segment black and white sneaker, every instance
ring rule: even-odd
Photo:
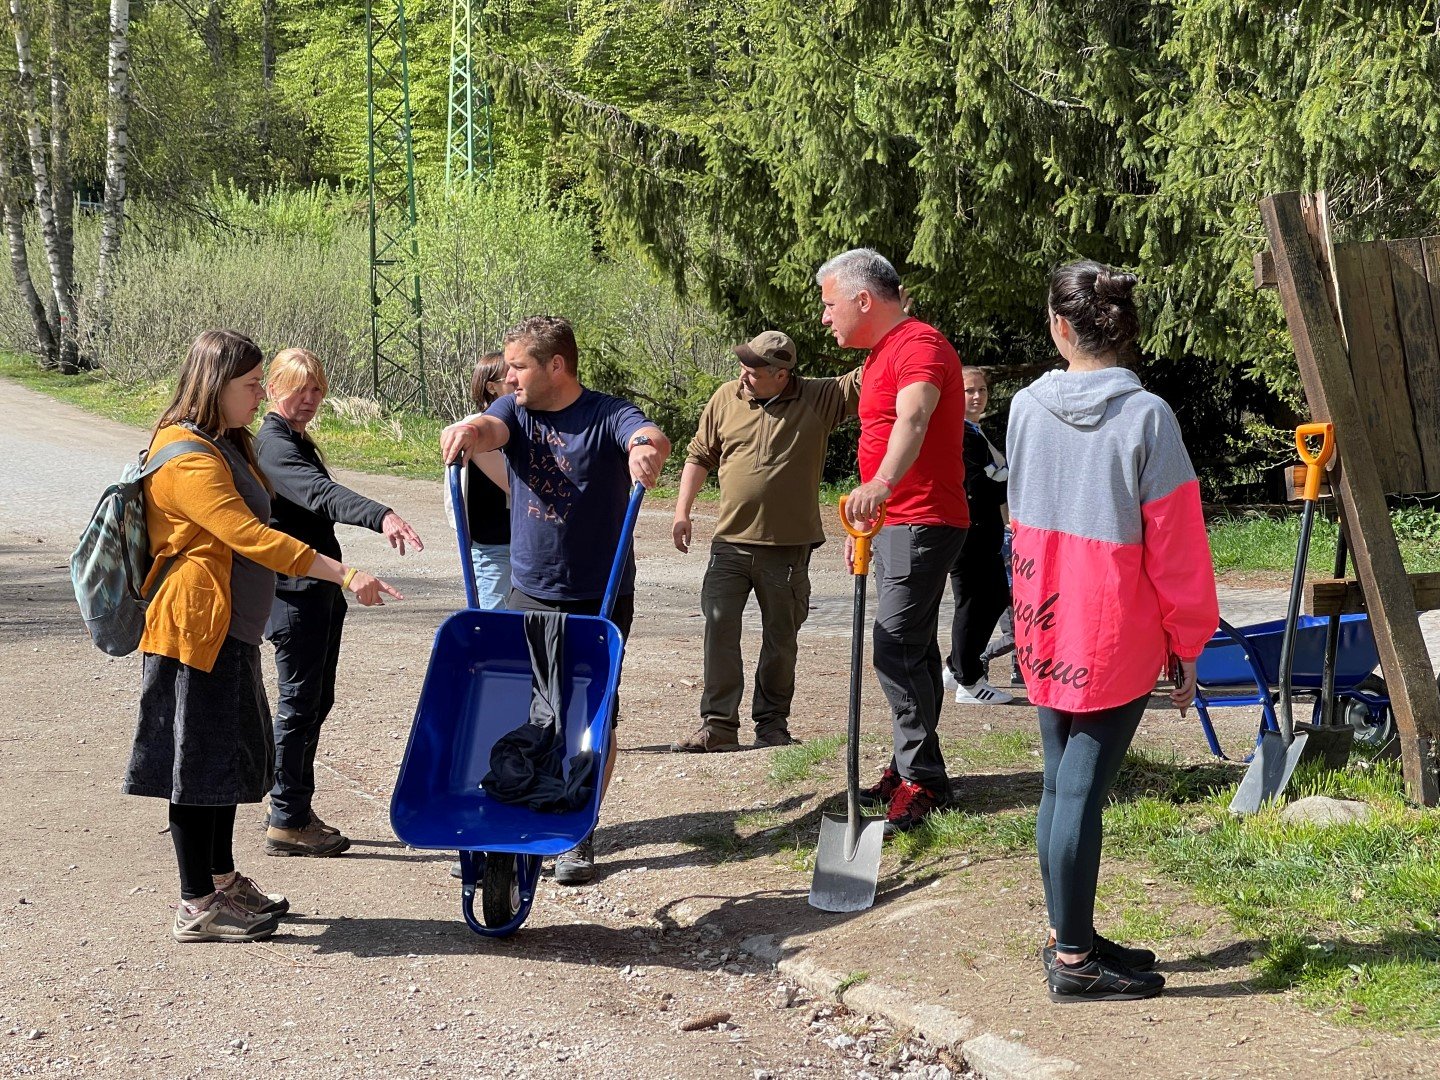
[[[1121,966],[1137,972],[1147,972],[1153,970],[1158,958],[1152,950],[1123,946],[1096,933],[1093,937],[1093,950],[1099,956]],[[1054,965],[1056,951],[1053,939],[1040,949],[1042,962],[1047,972]]]
[[[991,686],[986,678],[982,678],[972,685],[958,685],[955,691],[954,700],[960,704],[985,705],[1003,705],[1011,703],[1014,699],[1012,695]]]
[[[1092,951],[1084,960],[1073,966],[1057,959],[1049,969],[1047,979],[1050,999],[1058,1003],[1070,1003],[1080,1001],[1116,1001],[1145,999],[1159,994],[1165,987],[1165,978],[1156,972],[1136,972]]]

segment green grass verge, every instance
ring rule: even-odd
[[[310,430],[332,466],[354,470],[437,480],[442,473],[439,457],[439,434],[445,423],[435,418],[403,413],[381,416],[371,404],[350,399],[330,398]],[[167,383],[122,387],[99,371],[70,376],[40,369],[31,359],[8,353],[0,353],[0,375],[51,397],[112,420],[148,429],[167,405],[173,388]]]
[[[783,786],[809,779],[815,767],[832,759],[847,742],[846,735],[821,736],[798,744],[779,748],[773,752],[769,765],[768,776],[770,780]]]
[[[1241,770],[1220,764],[1189,765],[1168,754],[1134,753],[1128,756],[1105,816],[1106,859],[1153,867],[1155,873],[1187,887],[1198,903],[1227,914],[1239,934],[1254,940],[1262,951],[1256,966],[1261,986],[1295,991],[1306,1005],[1340,1022],[1400,1031],[1440,1033],[1440,815],[1406,806],[1398,764],[1358,760],[1338,774],[1307,764],[1296,773],[1287,792],[1290,802],[1313,794],[1362,801],[1372,808],[1368,821],[1327,826],[1285,822],[1278,807],[1244,819],[1227,810]],[[959,855],[972,859],[1030,856],[1036,843],[1033,807],[984,813],[953,810],[930,815],[921,827],[886,844],[905,863]],[[1106,875],[1097,900],[1110,933],[1120,938],[1155,943],[1203,935],[1194,907],[1156,902],[1133,876]]]
[[[1216,571],[1292,571],[1299,538],[1300,514],[1298,508],[1294,515],[1279,519],[1257,513],[1211,521],[1208,533]],[[1411,508],[1392,512],[1392,521],[1406,567],[1412,572],[1440,571],[1440,514],[1427,509]],[[1334,522],[1317,518],[1314,524],[1307,564],[1310,573],[1328,577],[1333,569],[1338,528]]]
[[[1373,809],[1369,821],[1324,827],[1287,821],[1272,807],[1250,818],[1236,818],[1227,811],[1233,783],[1204,792],[1183,783],[1161,793],[1142,793],[1111,806],[1106,813],[1107,854],[1141,860],[1191,887],[1198,899],[1229,914],[1239,932],[1261,941],[1260,977],[1263,985],[1296,990],[1310,1006],[1332,1013],[1335,1019],[1401,1030],[1440,1030],[1440,815],[1406,807],[1397,764],[1360,762],[1337,774],[1306,765],[1293,779],[1287,796],[1293,800],[1312,794],[1365,801]],[[1158,772],[1153,759],[1131,759],[1128,780]]]

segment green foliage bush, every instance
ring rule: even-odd
[[[731,332],[712,312],[680,296],[633,255],[598,256],[589,217],[572,199],[549,197],[545,185],[510,172],[454,196],[424,199],[417,230],[424,311],[425,371],[432,414],[449,418],[467,413],[470,372],[478,355],[501,347],[504,330],[529,314],[565,314],[576,326],[586,384],[636,400],[683,448],[712,389],[732,371]],[[210,326],[230,326],[252,335],[268,355],[288,345],[309,348],[325,360],[335,396],[368,397],[372,391],[366,203],[353,189],[275,190],[253,198],[229,184],[212,188],[200,215],[177,216],[136,200],[107,325],[91,324],[81,303],[80,336],[86,350],[106,373],[128,386],[169,381],[196,333]],[[30,326],[18,304],[0,304],[0,345],[24,352],[33,349]],[[83,215],[77,223],[77,273],[81,281],[94,277],[99,221]],[[31,267],[44,267],[37,229],[32,229]]]

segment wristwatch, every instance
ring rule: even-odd
[[[637,446],[648,446],[653,445],[653,440],[648,435],[642,434],[637,434],[631,440],[627,449],[632,449]]]

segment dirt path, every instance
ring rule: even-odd
[[[508,942],[486,942],[464,928],[446,856],[407,850],[389,832],[387,805],[437,623],[456,606],[460,580],[436,485],[367,475],[348,481],[409,517],[430,545],[421,557],[399,560],[373,535],[345,529],[346,553],[406,592],[404,605],[350,612],[338,703],[322,744],[318,811],[356,840],[339,860],[265,859],[259,807],[242,807],[236,842],[240,868],[290,896],[297,916],[265,946],[175,946],[166,935],[175,871],[160,804],[117,794],[137,705],[139,658],[108,659],[91,648],[74,609],[64,562],[96,495],[142,442],[140,435],[0,382],[0,782],[9,826],[0,842],[9,882],[0,897],[0,1062],[16,1073],[184,1076],[217,1066],[236,1076],[468,1075],[599,1076],[946,1076],[955,1059],[865,1019],[784,987],[849,977],[848,1000],[969,1044],[988,1075],[1406,1075],[1432,1072],[1430,1044],[1330,1027],[1282,995],[1256,994],[1248,984],[1250,949],[1222,919],[1131,867],[1107,867],[1107,881],[1191,926],[1163,951],[1173,991],[1149,1003],[1064,1010],[1050,1006],[1033,950],[1043,915],[1032,858],[973,862],[959,854],[907,864],[887,855],[877,907],[848,921],[813,911],[805,900],[819,804],[840,789],[835,760],[785,784],[768,777],[772,751],[680,759],[664,749],[694,723],[700,676],[696,598],[704,555],[680,556],[669,543],[669,509],[652,505],[641,515],[639,612],[625,667],[619,765],[597,839],[603,877],[592,887],[567,891],[544,882],[528,924]],[[794,733],[806,740],[839,732],[844,716],[851,589],[829,546],[817,555],[816,609],[803,634]],[[1036,769],[979,769],[959,783],[967,809],[1022,805],[1037,795]],[[946,737],[1029,728],[1030,709],[968,710],[947,706]],[[1143,738],[1198,759],[1204,748],[1194,724],[1152,712]],[[879,765],[889,720],[872,683],[864,715],[866,768]],[[731,1029],[682,1033],[678,1022],[716,1008],[732,1014]]]

